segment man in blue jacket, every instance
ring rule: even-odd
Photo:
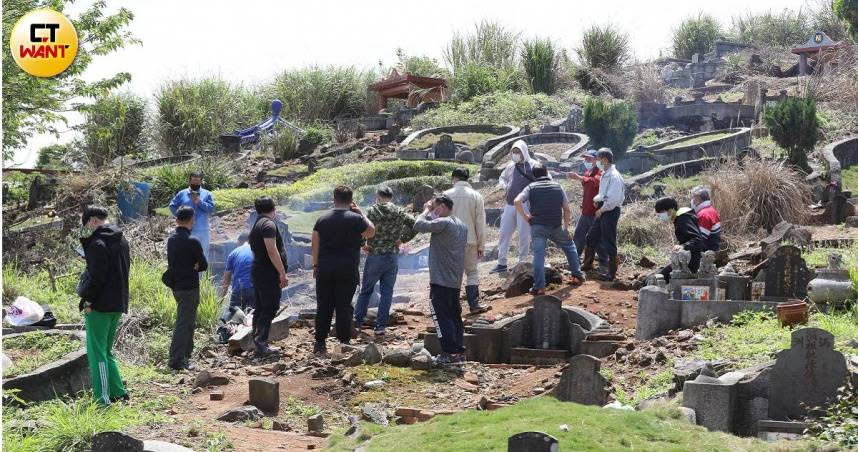
[[[202,247],[204,255],[208,258],[210,238],[209,223],[209,217],[215,210],[215,205],[210,191],[202,188],[203,180],[203,175],[199,172],[192,172],[189,177],[189,187],[178,192],[172,200],[169,206],[171,213],[175,217],[178,209],[182,206],[188,206],[194,208],[194,223],[191,235],[198,239]]]

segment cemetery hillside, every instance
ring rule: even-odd
[[[2,337],[2,451],[622,451],[783,451],[858,450],[858,0],[747,4],[730,15],[702,1],[681,18],[654,5],[644,18],[665,31],[659,49],[641,49],[652,38],[608,5],[551,2],[542,14],[569,16],[563,35],[530,19],[537,5],[508,4],[505,11],[523,10],[520,20],[487,14],[500,6],[480,1],[485,14],[470,18],[471,4],[445,13],[473,20],[436,23],[413,5],[342,19],[354,4],[322,13],[309,4],[191,2],[210,31],[173,26],[173,14],[190,6],[157,2],[3,0]],[[225,48],[178,67],[170,55],[151,56],[167,29],[177,43],[222,29],[249,58]],[[290,18],[281,27],[319,29],[299,41],[245,21],[248,12]],[[330,51],[331,39],[359,42],[365,53],[343,56],[350,42]]]

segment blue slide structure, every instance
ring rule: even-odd
[[[276,99],[272,101],[271,107],[272,113],[271,117],[262,122],[247,128],[234,131],[232,134],[224,134],[220,136],[220,140],[225,150],[232,152],[238,151],[242,145],[253,144],[258,142],[263,134],[272,134],[276,133],[276,126],[282,125],[288,128],[300,136],[304,134],[303,130],[297,127],[280,117],[282,106],[282,102]]]

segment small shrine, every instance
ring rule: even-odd
[[[805,43],[791,50],[792,53],[799,55],[799,75],[807,75],[810,73],[808,63],[808,58],[814,60],[818,66],[831,58],[831,51],[841,46],[843,42],[831,40],[825,33],[820,31],[811,36]]]
[[[442,78],[424,77],[414,75],[407,72],[401,73],[396,69],[392,69],[388,77],[370,85],[369,89],[378,94],[378,111],[385,109],[389,98],[406,99],[406,106],[413,109],[422,102],[441,102],[450,98],[450,90],[446,80]]]

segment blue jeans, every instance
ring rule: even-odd
[[[573,240],[577,250],[583,250],[587,242],[587,234],[595,223],[596,219],[595,215],[582,215],[578,219],[573,235]],[[600,243],[595,248],[598,257],[598,261],[602,267],[607,267],[608,261],[607,257]]]
[[[580,265],[578,253],[574,242],[565,229],[561,227],[552,227],[536,224],[538,225],[531,225],[531,238],[534,257],[533,259],[534,275],[534,289],[542,289],[546,287],[544,265],[547,242],[549,239],[561,248],[566,256],[569,268],[572,275],[583,279],[583,275],[580,270]]]
[[[256,290],[252,287],[242,289],[237,289],[233,288],[230,299],[229,307],[235,306],[239,307],[246,312],[249,308],[256,309]]]
[[[370,298],[374,291],[376,283],[380,282],[380,298],[375,326],[375,331],[384,331],[387,324],[390,307],[392,303],[393,289],[396,281],[398,270],[398,253],[388,253],[386,254],[371,254],[366,258],[361,289],[355,307],[355,317],[356,327],[360,327],[367,312]]]

